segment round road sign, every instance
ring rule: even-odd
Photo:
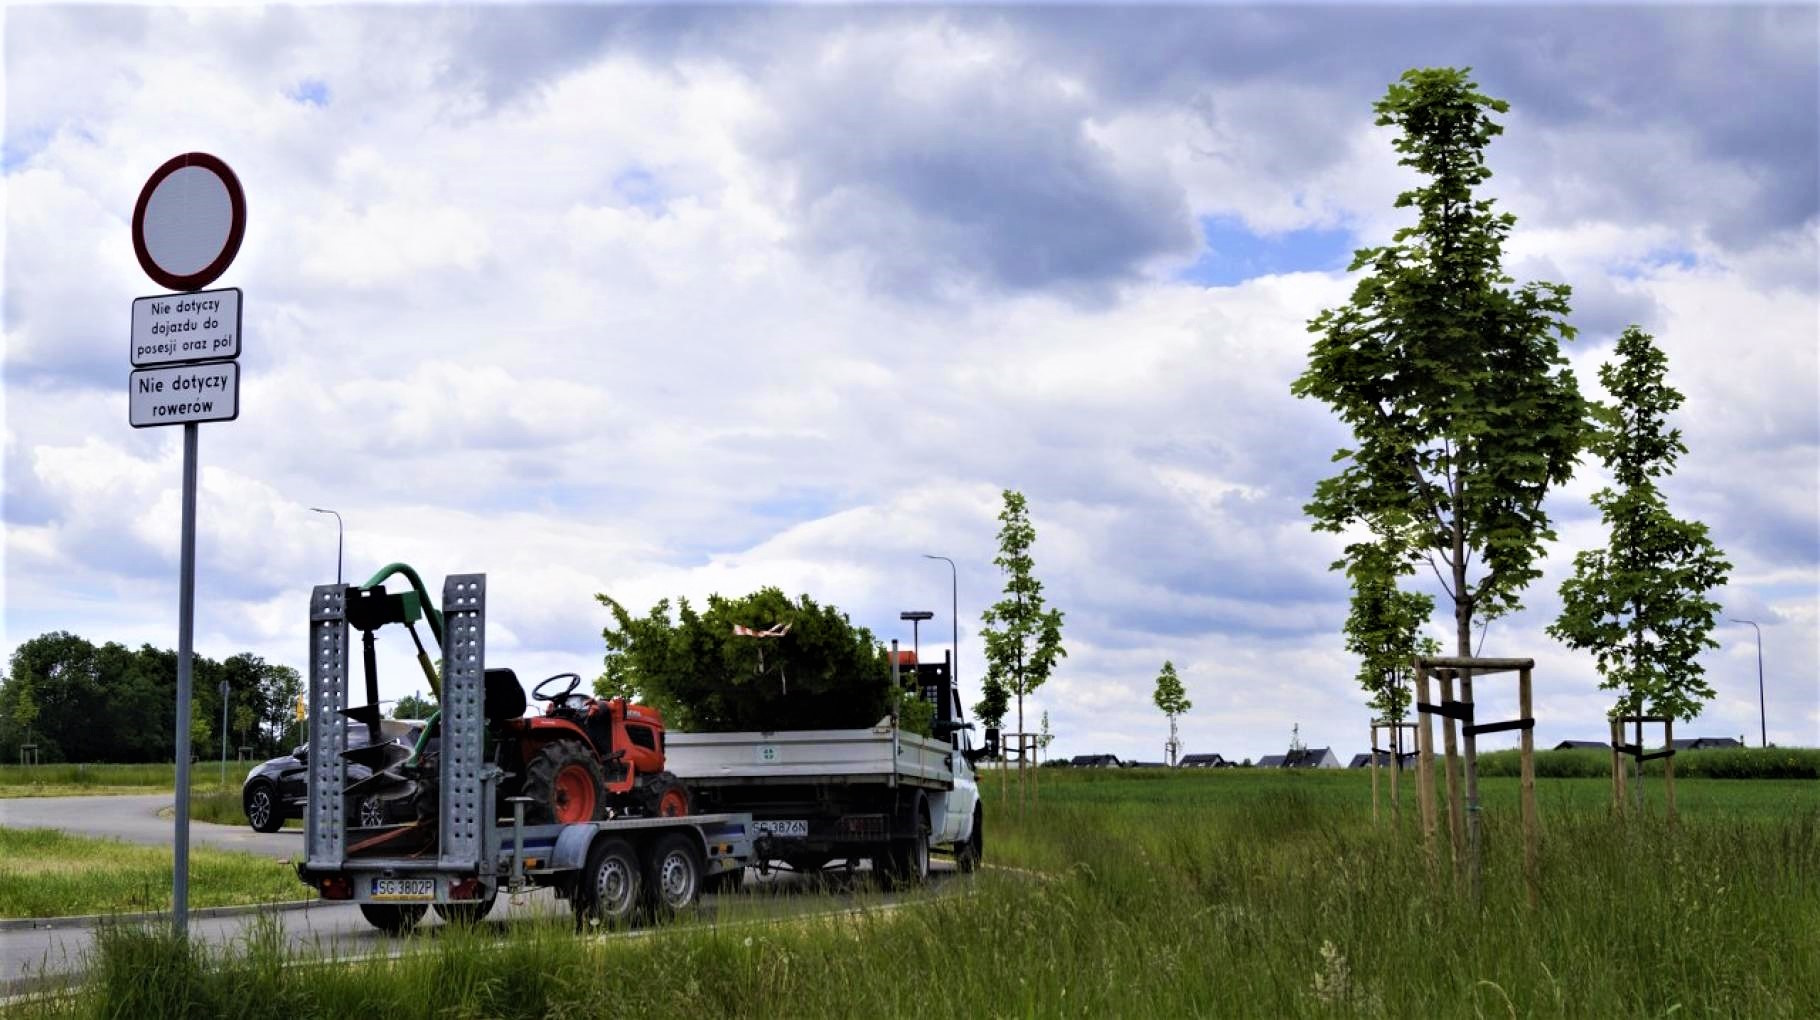
[[[235,174],[221,159],[207,153],[191,152],[170,159],[151,175],[137,199],[132,222],[134,249],[141,267],[156,283],[175,291],[197,291],[217,279],[235,258],[245,233],[246,211],[244,195]]]

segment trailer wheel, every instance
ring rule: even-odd
[[[402,904],[360,903],[359,907],[363,916],[370,924],[389,935],[400,935],[412,930],[427,912],[424,904]]]
[[[645,890],[653,913],[661,917],[680,911],[695,902],[702,888],[704,864],[698,848],[688,837],[675,833],[661,836],[655,843],[648,859],[645,877]]]
[[[433,905],[433,910],[444,922],[455,925],[470,926],[479,922],[489,915],[497,901],[497,890],[481,901],[449,903],[438,903]]]
[[[641,872],[637,856],[631,845],[621,838],[599,839],[590,852],[584,869],[579,878],[574,901],[580,924],[594,923],[614,927],[629,923],[638,911],[641,901]]]
[[[604,800],[605,782],[599,761],[580,741],[560,740],[547,743],[526,766],[522,789],[525,796],[533,798],[527,812],[527,822],[534,824],[556,822],[566,824],[593,820],[600,816]]]
[[[971,873],[977,870],[983,857],[983,813],[980,806],[976,804],[969,839],[957,847],[956,860],[958,870],[963,873]]]

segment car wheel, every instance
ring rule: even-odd
[[[384,802],[376,795],[369,795],[359,802],[357,812],[360,827],[367,828],[383,827],[386,823],[386,815]]]
[[[400,935],[413,929],[426,913],[427,907],[422,904],[390,904],[360,903],[359,908],[364,918],[375,927],[390,935]]]
[[[246,791],[243,798],[243,807],[250,826],[256,831],[264,833],[276,832],[281,828],[284,820],[275,789],[269,782],[255,782]]]
[[[958,847],[955,855],[958,870],[963,873],[971,873],[977,870],[983,857],[983,813],[980,807],[976,804],[970,835],[967,841]]]

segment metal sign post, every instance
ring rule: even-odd
[[[233,170],[213,155],[196,152],[173,157],[154,172],[141,190],[132,217],[132,238],[138,263],[157,284],[185,294],[152,296],[134,301],[129,350],[131,365],[161,365],[129,374],[129,422],[135,428],[179,424],[184,426],[175,745],[173,924],[178,937],[187,936],[191,724],[198,421],[234,420],[238,413],[241,293],[236,289],[208,294],[193,294],[217,279],[234,260],[244,235],[246,212],[244,195]]]

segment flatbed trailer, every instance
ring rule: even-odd
[[[617,818],[570,824],[525,825],[524,798],[511,798],[511,817],[502,817],[496,790],[504,771],[485,760],[485,574],[451,575],[445,582],[440,738],[434,768],[434,815],[412,823],[364,828],[353,824],[346,807],[346,761],[349,696],[348,585],[317,585],[311,600],[309,719],[312,743],[305,822],[306,859],[296,867],[300,878],[327,899],[357,902],[370,923],[393,934],[412,928],[431,908],[447,920],[476,920],[490,911],[501,890],[513,894],[539,887],[553,887],[584,923],[622,924],[640,916],[660,916],[691,905],[716,876],[738,872],[755,860],[761,835],[750,812],[731,811],[675,817]]]

